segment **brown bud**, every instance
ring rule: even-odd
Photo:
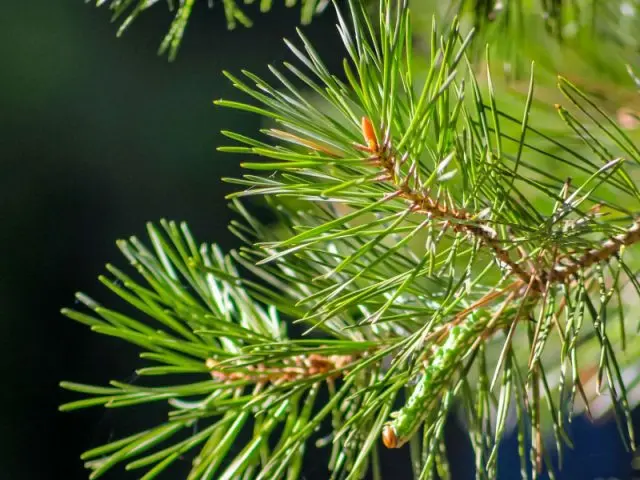
[[[395,428],[391,425],[384,425],[382,432],[382,439],[385,447],[390,448],[397,448],[398,444],[398,439],[396,435]]]
[[[378,151],[379,147],[377,139],[373,125],[370,119],[363,116],[361,122],[361,126],[364,139],[367,145],[372,153]]]

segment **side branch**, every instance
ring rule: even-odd
[[[576,260],[572,260],[571,265],[558,265],[551,271],[549,279],[554,283],[563,283],[572,277],[580,270],[588,268],[597,263],[605,261],[618,254],[623,246],[628,246],[640,242],[640,218],[624,233],[620,234],[605,241],[601,247],[589,250]]]

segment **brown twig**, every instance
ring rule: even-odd
[[[412,189],[409,184],[412,177],[417,177],[417,164],[413,163],[402,181],[397,180],[398,155],[394,152],[388,137],[381,145],[378,141],[372,123],[367,117],[362,117],[362,130],[366,145],[354,145],[360,150],[371,154],[368,160],[373,164],[381,167],[383,171],[379,178],[391,182],[400,196],[408,202],[412,211],[430,215],[434,219],[442,219],[450,222],[454,231],[459,232],[465,232],[478,239],[492,249],[498,260],[507,265],[516,276],[525,284],[529,283],[531,275],[520,266],[500,244],[493,231],[489,227],[473,224],[475,215],[433,199],[427,194]],[[407,157],[402,157],[399,163],[404,163]]]
[[[291,358],[291,364],[280,365],[272,367],[261,364],[244,367],[239,371],[228,365],[221,367],[216,359],[210,358],[206,360],[206,365],[210,370],[211,376],[216,380],[223,382],[242,380],[254,383],[272,383],[277,384],[285,382],[298,380],[309,377],[343,371],[346,367],[354,361],[355,357],[351,355],[335,355],[325,356],[317,354],[299,355]],[[333,378],[338,376],[342,373],[334,373]]]
[[[611,238],[605,241],[600,248],[595,248],[586,252],[576,260],[572,260],[571,264],[567,266],[561,265],[555,267],[551,270],[550,279],[555,283],[561,283],[565,282],[575,275],[578,271],[587,269],[597,263],[604,262],[617,255],[623,246],[628,246],[640,241],[640,219],[635,221],[627,231]]]

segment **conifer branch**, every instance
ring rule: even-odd
[[[195,0],[177,0],[177,6],[173,0],[167,0],[169,11],[175,11],[174,18],[158,50],[159,56],[167,53],[170,61],[175,60],[188,23],[196,4],[202,5],[205,1]],[[113,12],[112,21],[117,21],[125,17],[117,31],[117,36],[121,36],[138,17],[142,13],[157,3],[159,0],[96,0],[96,7],[106,5]],[[241,6],[239,0],[208,0],[207,3],[210,8],[219,3],[223,10],[228,29],[235,29],[239,24],[246,27],[251,27],[253,22],[245,12],[246,8]],[[313,17],[323,11],[328,4],[328,0],[299,0],[301,12],[301,24],[309,24]],[[260,1],[260,12],[270,11],[274,1]],[[294,6],[298,0],[287,0],[287,6]],[[254,3],[245,1],[243,3]]]
[[[61,406],[64,411],[99,405],[110,408],[164,401],[168,419],[149,429],[90,450],[82,456],[96,479],[121,462],[128,469],[147,469],[144,479],[152,479],[190,451],[195,456],[188,479],[299,478],[311,443],[330,449],[327,477],[352,480],[379,473],[379,444],[395,449],[409,443],[415,477],[427,480],[448,474],[443,434],[448,413],[458,403],[464,412],[473,447],[478,478],[496,478],[499,443],[509,429],[517,429],[523,477],[538,478],[555,448],[560,456],[571,440],[566,424],[574,413],[585,409],[595,417],[611,410],[630,449],[636,448],[630,412],[640,399],[632,396],[626,376],[640,352],[640,338],[626,336],[631,321],[621,296],[630,289],[640,298],[640,285],[628,254],[640,241],[640,194],[628,165],[640,165],[640,148],[595,102],[563,78],[557,84],[570,105],[556,108],[567,137],[557,137],[535,126],[533,79],[518,114],[499,108],[501,95],[487,66],[486,86],[467,57],[474,44],[473,33],[463,37],[458,21],[431,32],[430,52],[413,53],[413,26],[407,1],[380,0],[379,18],[373,20],[359,0],[350,0],[348,17],[335,8],[346,57],[343,76],[331,74],[302,32],[299,46],[286,42],[299,62],[271,68],[275,85],[249,72],[227,78],[253,103],[220,99],[216,104],[257,114],[271,122],[260,138],[224,131],[235,144],[219,150],[243,155],[248,175],[228,180],[241,188],[229,197],[239,218],[229,228],[247,245],[225,256],[216,245],[198,244],[185,226],[165,221],[147,226],[151,248],[135,237],[117,244],[140,278],[136,279],[111,265],[101,281],[128,304],[129,310],[114,310],[78,293],[86,311],[65,309],[64,314],[97,332],[129,342],[141,348],[140,384],[114,382],[104,387],[65,382],[62,387],[88,396]],[[261,196],[277,220],[266,226],[239,200]],[[616,345],[623,345],[630,355],[618,356]],[[304,84],[316,98],[297,87]]]

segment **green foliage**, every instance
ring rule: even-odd
[[[636,33],[640,25],[640,4],[634,0],[564,0],[463,0],[454,2],[424,2],[413,7],[426,23],[435,15],[441,25],[449,24],[456,16],[460,18],[464,30],[475,28],[477,33],[475,43],[469,51],[473,59],[483,56],[485,44],[489,43],[493,54],[505,76],[514,79],[524,79],[528,77],[528,66],[531,60],[535,60],[538,67],[538,75],[542,74],[540,67],[547,69],[551,76],[560,71],[583,81],[601,81],[605,79],[615,79],[619,84],[625,63],[638,63],[638,39]]]
[[[637,12],[638,4],[633,0],[614,0],[606,2],[595,0],[575,0],[571,1],[552,0],[464,0],[458,4],[457,14],[469,13],[473,14],[473,23],[478,28],[490,28],[493,23],[496,29],[502,28],[520,30],[519,39],[527,36],[526,30],[532,20],[541,22],[548,33],[560,40],[568,39],[582,35],[597,35],[604,40],[612,40],[618,43],[633,46],[637,46],[637,38],[633,31],[637,26]]]
[[[245,177],[227,180],[242,188],[230,198],[239,218],[230,227],[247,246],[225,257],[216,246],[198,245],[185,226],[166,222],[148,227],[151,249],[135,238],[118,244],[142,281],[108,265],[112,279],[101,277],[103,283],[136,310],[136,315],[109,309],[82,295],[77,296],[92,313],[67,310],[63,313],[101,333],[138,345],[148,363],[136,372],[149,381],[137,386],[114,381],[108,388],[65,383],[64,387],[89,396],[61,407],[65,410],[100,405],[110,408],[164,401],[169,411],[166,422],[83,454],[94,479],[121,462],[128,469],[145,468],[145,479],[154,478],[184,453],[195,452],[190,478],[298,478],[310,444],[331,448],[329,475],[336,479],[380,478],[379,448],[409,445],[415,479],[448,478],[443,432],[448,413],[458,404],[463,412],[475,454],[478,479],[496,477],[497,447],[508,428],[518,430],[523,478],[537,478],[555,449],[560,457],[571,440],[567,427],[573,415],[583,409],[595,417],[611,411],[630,450],[636,448],[629,411],[640,400],[630,392],[640,379],[636,368],[640,339],[626,333],[637,326],[628,311],[639,301],[640,289],[632,254],[640,240],[638,173],[640,150],[624,129],[574,84],[561,76],[556,83],[565,103],[554,107],[562,133],[538,121],[551,106],[540,101],[532,73],[518,105],[499,92],[487,59],[479,76],[469,54],[477,45],[456,19],[444,28],[432,24],[426,52],[416,49],[414,23],[406,2],[381,0],[375,19],[355,0],[346,12],[337,9],[338,29],[345,46],[344,70],[340,77],[329,71],[302,32],[298,44],[286,41],[298,62],[271,68],[272,82],[248,72],[226,74],[246,100],[219,100],[216,104],[260,115],[268,122],[259,139],[224,131],[235,145],[219,149],[244,156]],[[277,227],[262,225],[241,202],[260,197],[277,216]]]
[[[175,12],[173,21],[159,48],[159,54],[168,53],[170,61],[175,59],[189,19],[196,4],[204,4],[204,1],[190,0],[167,0],[167,5],[170,11]],[[98,7],[105,5],[113,12],[112,21],[117,21],[124,18],[117,32],[119,37],[141,13],[158,3],[160,0],[95,0]],[[215,3],[221,3],[223,8],[228,28],[233,29],[239,24],[249,28],[252,24],[252,20],[247,16],[243,7],[239,5],[239,0],[219,0],[219,2],[207,0],[208,7],[213,7]],[[301,18],[301,24],[309,24],[313,16],[325,9],[329,0],[300,0]],[[267,12],[273,7],[273,0],[259,0],[260,12]],[[285,0],[285,6],[290,7],[296,6],[297,0]],[[244,0],[243,4],[253,4],[255,0]]]

